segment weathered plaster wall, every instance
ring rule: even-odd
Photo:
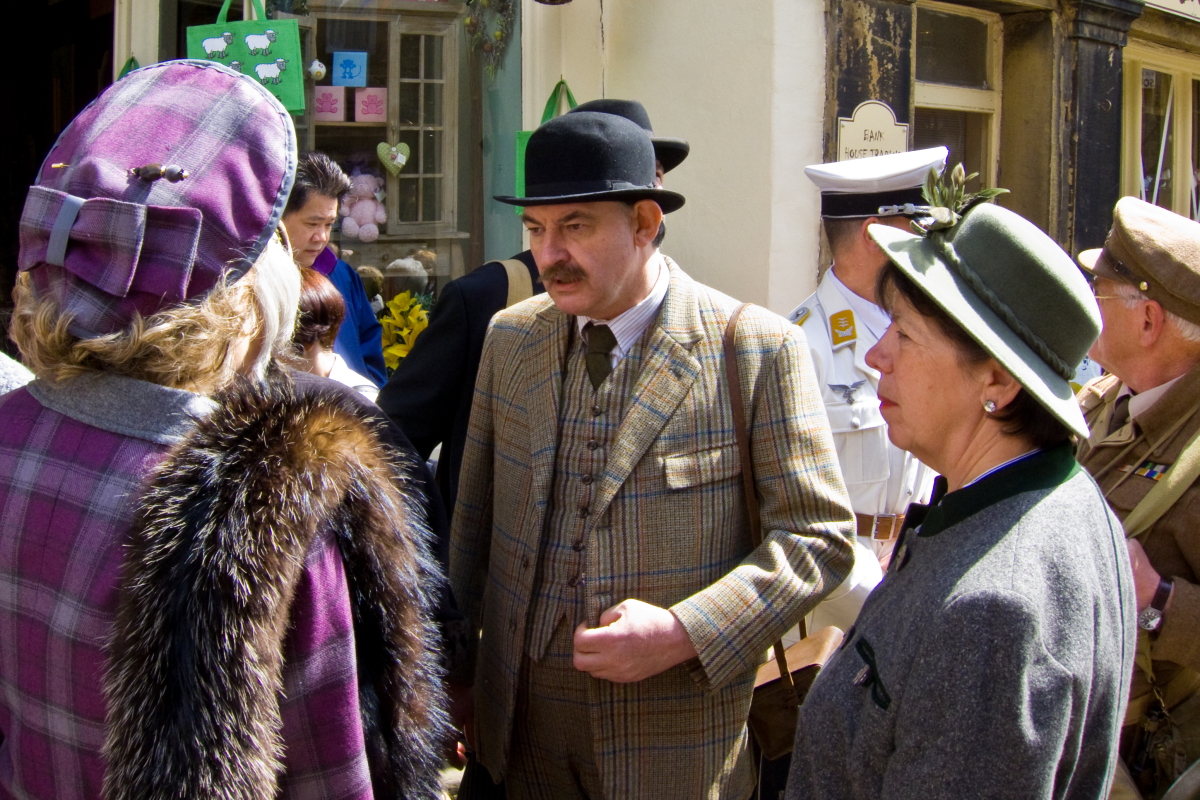
[[[1062,202],[1060,159],[1057,155],[1056,116],[1053,110],[1059,108],[1060,85],[1058,63],[1061,57],[1054,29],[1054,14],[1043,11],[1004,15],[1002,19],[1004,35],[1003,70],[1003,86],[1019,89],[1005,92],[1002,98],[1000,154],[997,185],[1009,189],[1011,193],[999,197],[998,203],[1024,216],[1052,235],[1061,237],[1059,212]]]
[[[667,176],[667,185],[688,197],[684,208],[668,217],[668,235],[662,249],[697,279],[736,297],[786,313],[815,288],[819,197],[802,172],[803,165],[820,161],[825,77],[824,7],[821,3],[790,0],[578,0],[559,7],[523,1],[523,105],[526,128],[536,127],[549,92],[561,75],[567,79],[580,103],[601,96],[638,99],[646,105],[657,133],[688,139],[692,149],[688,161]]]

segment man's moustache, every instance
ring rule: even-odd
[[[552,282],[569,282],[585,278],[585,273],[577,266],[570,264],[557,264],[549,267],[541,273],[541,278],[543,283]]]

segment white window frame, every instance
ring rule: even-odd
[[[1178,179],[1194,174],[1196,165],[1192,163],[1193,112],[1192,95],[1192,81],[1200,81],[1200,56],[1138,40],[1131,40],[1123,52],[1123,95],[1121,192],[1123,196],[1142,197],[1141,135],[1142,107],[1142,69],[1148,69],[1170,75],[1175,89],[1170,111],[1174,135],[1172,154],[1173,175],[1170,209],[1184,216],[1193,217],[1191,181]],[[1181,168],[1185,164],[1188,168],[1186,173]]]
[[[985,129],[984,162],[979,169],[982,186],[995,186],[998,174],[1001,122],[1003,37],[1001,19],[998,14],[958,5],[930,0],[917,0],[917,8],[983,20],[987,25],[988,51],[986,55],[987,81],[991,89],[975,89],[914,80],[914,108],[961,111],[988,115],[988,123]],[[914,51],[917,46],[914,38]]]
[[[399,221],[399,178],[386,173],[387,209],[388,219],[383,233],[386,239],[453,238],[461,235],[457,228],[458,178],[458,135],[461,122],[458,118],[458,93],[462,6],[457,4],[422,2],[418,0],[374,0],[353,11],[331,5],[327,0],[309,0],[310,19],[318,25],[317,20],[343,19],[387,23],[389,32],[388,103],[387,138],[394,145],[399,139],[400,130],[416,127],[399,125],[400,53],[400,35],[405,34],[442,35],[443,39],[442,57],[443,63],[442,123],[439,127],[442,132],[440,221]],[[320,123],[312,119],[311,90],[303,120],[297,120],[297,127],[305,138],[304,150],[316,147],[316,129],[325,125],[345,127],[362,126],[378,126],[382,123]],[[415,151],[411,156],[413,168],[420,169],[418,155]]]

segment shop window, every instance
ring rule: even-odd
[[[915,110],[912,138],[914,150],[943,145],[949,149],[949,165],[963,164],[968,173],[978,172],[980,176],[971,182],[971,188],[995,185],[1000,119],[1000,80],[1001,28],[998,15],[943,3],[922,2],[918,4],[915,52],[916,69]]]
[[[1200,200],[1197,189],[1197,168],[1200,158],[1200,57],[1138,42],[1130,42],[1124,53],[1124,71],[1122,159],[1122,192],[1200,221]]]

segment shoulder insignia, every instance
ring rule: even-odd
[[[830,315],[829,319],[832,343],[834,347],[854,341],[856,337],[856,330],[853,310],[847,309]]]
[[[792,321],[796,325],[802,325],[811,314],[811,309],[806,306],[802,306],[794,312]]]

